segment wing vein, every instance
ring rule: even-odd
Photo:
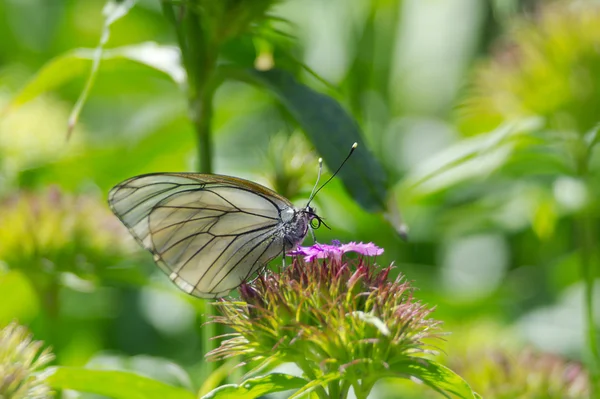
[[[218,283],[213,285],[209,292],[213,294],[213,289],[223,282],[224,279],[227,278],[234,269],[250,254],[264,242],[267,240],[260,239],[258,243],[255,245],[248,251],[233,265],[229,269],[225,275],[220,279]],[[249,271],[246,276],[242,281],[246,280],[249,275],[254,272],[254,265],[259,262],[260,257],[267,251],[271,244],[274,240],[270,242],[265,249],[257,259],[251,266]],[[249,243],[253,241],[249,241],[244,244],[244,246]],[[226,264],[231,258],[235,255],[231,255]]]

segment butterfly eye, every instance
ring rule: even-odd
[[[317,229],[321,226],[322,222],[320,218],[318,217],[313,217],[310,221],[311,228],[316,230]]]

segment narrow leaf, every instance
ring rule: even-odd
[[[271,393],[297,389],[306,385],[308,383],[305,379],[281,373],[272,373],[264,376],[248,379],[240,384],[233,384],[225,385],[215,389],[201,398],[204,399],[224,399],[228,398],[243,399],[253,399]]]
[[[92,87],[98,72],[103,50],[110,37],[110,26],[116,21],[126,15],[135,4],[137,0],[125,0],[123,1],[109,0],[103,10],[105,20],[100,40],[94,54],[92,67],[87,81],[84,88],[73,109],[69,117],[67,137],[70,135],[78,119],[79,115]]]
[[[458,398],[471,399],[479,397],[471,388],[465,380],[449,368],[429,359],[413,357],[405,362],[393,364],[389,367],[392,374],[385,376],[392,376],[405,378],[408,376],[416,378],[435,390],[441,393],[448,398],[451,398],[450,394]]]
[[[537,117],[514,123],[508,123],[491,132],[462,140],[450,147],[435,154],[417,166],[406,177],[404,183],[405,191],[415,196],[432,194],[449,188],[460,183],[476,178],[485,177],[495,171],[506,163],[517,146],[519,137],[524,136],[525,132],[537,129],[540,125],[540,121]]]
[[[301,396],[313,391],[317,388],[325,385],[333,381],[340,379],[341,377],[340,373],[332,373],[324,375],[318,378],[311,381],[288,398],[293,399]]]
[[[339,176],[354,199],[365,209],[373,212],[384,211],[387,198],[387,177],[383,168],[375,157],[368,150],[362,138],[360,128],[356,122],[335,99],[315,91],[299,82],[289,73],[282,70],[272,69],[268,71],[246,70],[226,70],[228,76],[259,85],[273,93],[299,124],[322,156],[331,170],[337,169],[347,155],[353,143],[357,141],[358,147],[348,162],[339,172]]]
[[[88,58],[84,59],[75,55],[75,52],[69,52],[52,59],[43,66],[37,73],[20,91],[17,95],[13,97],[9,105],[10,108],[16,108],[34,99],[38,96],[46,92],[53,90],[70,81],[84,74],[89,67],[90,62]]]
[[[281,359],[279,354],[275,353],[267,358],[264,358],[255,362],[251,362],[254,364],[251,369],[247,371],[243,378],[246,379],[254,376],[258,376],[258,374],[266,374],[273,370],[282,363]]]
[[[136,45],[126,46],[105,50],[102,58],[103,60],[124,59],[140,63],[156,70],[164,73],[176,83],[180,85],[184,84],[186,80],[186,73],[182,64],[180,50],[176,46],[163,45],[153,42],[145,42]]]
[[[98,370],[70,367],[54,367],[49,370],[48,384],[54,389],[59,390],[67,389],[107,396],[111,398],[121,399],[195,399],[195,395],[191,392],[182,388],[169,385],[159,381],[130,372],[107,370]]]
[[[35,76],[11,101],[9,107],[16,108],[44,93],[55,89],[72,80],[81,76],[87,71],[97,52],[93,49],[82,48],[73,50],[55,58],[46,63]],[[186,79],[185,71],[181,64],[180,53],[177,47],[162,45],[152,42],[146,42],[135,45],[126,46],[105,50],[102,55],[103,62],[118,60],[129,60],[145,65],[165,74],[178,84],[183,84]]]
[[[198,396],[202,396],[207,394],[217,388],[230,376],[232,371],[236,367],[237,360],[230,359],[219,367],[210,373],[204,380],[198,392]]]

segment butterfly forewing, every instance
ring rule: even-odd
[[[109,202],[114,212],[123,222],[138,241],[153,254],[157,263],[181,289],[191,294],[202,297],[215,297],[224,295],[238,286],[269,261],[282,252],[283,242],[281,210],[292,207],[291,203],[284,198],[260,185],[240,179],[224,176],[189,174],[155,174],[141,176],[127,180],[114,188],[109,195]]]

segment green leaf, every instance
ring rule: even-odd
[[[16,108],[46,92],[56,89],[67,82],[79,77],[86,73],[96,54],[96,50],[83,48],[74,50],[54,58],[44,65],[35,76],[12,100],[8,107]],[[136,45],[126,46],[105,50],[102,54],[102,62],[121,60],[129,60],[145,65],[165,74],[178,84],[183,84],[186,79],[185,71],[181,65],[179,50],[172,46],[159,45],[153,42],[147,42]]]
[[[100,40],[98,45],[95,50],[93,57],[93,62],[91,70],[84,88],[81,94],[73,108],[69,117],[68,128],[68,135],[70,134],[78,119],[79,115],[92,87],[98,72],[103,53],[104,47],[107,43],[110,37],[110,28],[113,23],[127,14],[135,4],[137,0],[126,0],[122,1],[112,0],[108,0],[103,10],[105,20]]]
[[[235,384],[225,385],[218,388],[203,396],[202,399],[222,399],[234,397],[236,399],[253,399],[266,394],[271,393],[278,392],[300,388],[307,385],[307,381],[305,379],[281,373],[275,373],[249,379],[239,384]]]
[[[55,367],[49,369],[48,382],[52,389],[61,390],[69,389],[79,391],[93,393],[119,399],[195,399],[195,395],[190,391],[163,383],[134,373],[122,371],[95,370],[71,367]]]
[[[329,373],[311,381],[288,398],[291,399],[297,398],[307,393],[311,392],[317,388],[336,380],[340,379],[341,377],[340,373],[334,372],[336,373]]]
[[[233,370],[238,362],[234,359],[230,359],[215,370],[210,373],[204,380],[198,392],[198,396],[203,396],[214,390],[218,388],[220,384],[227,380]]]
[[[89,66],[89,59],[84,59],[74,56],[74,52],[70,52],[63,55],[53,58],[40,69],[33,79],[29,81],[11,101],[8,107],[16,108],[34,99],[38,96],[44,93],[57,88],[69,81],[84,74]]]
[[[70,119],[77,113],[78,114],[92,85],[98,70],[103,54],[103,48],[110,36],[110,24],[126,14],[136,1],[129,0],[120,4],[110,1],[104,6],[105,22],[100,43],[96,49],[80,49],[72,51],[52,59],[41,68],[36,75],[12,100],[8,107],[17,107],[33,99],[43,93],[56,88],[68,81],[80,76],[88,70],[90,59],[92,62],[92,69],[87,80],[85,88],[77,102]]]
[[[99,353],[91,358],[87,364],[87,368],[95,370],[117,370],[142,375],[148,378],[170,385],[193,391],[194,386],[187,371],[177,364],[165,358],[155,357],[147,355],[138,355],[132,356],[116,354]]]
[[[186,72],[182,64],[180,51],[176,46],[163,45],[153,42],[145,42],[134,45],[121,47],[105,50],[102,59],[104,60],[123,59],[133,61],[147,66],[165,74],[177,84],[182,85],[186,82]]]
[[[5,325],[16,319],[23,324],[34,319],[39,314],[39,300],[34,288],[29,280],[24,274],[15,270],[4,273],[0,272],[0,291],[5,298],[11,298],[10,302],[6,300],[0,308],[0,327]]]
[[[405,362],[393,364],[390,369],[393,373],[385,375],[389,377],[400,377],[405,378],[408,376],[418,379],[428,386],[439,392],[448,398],[452,398],[451,394],[457,397],[467,399],[471,399],[479,397],[471,388],[467,382],[449,368],[429,359],[412,357]]]
[[[486,177],[506,164],[515,149],[526,132],[539,128],[541,123],[540,118],[532,118],[516,123],[508,123],[491,132],[462,140],[450,147],[436,154],[419,165],[407,175],[403,183],[405,196],[408,192],[415,197],[431,195],[470,180]]]
[[[255,362],[251,362],[246,364],[251,367],[242,378],[249,378],[253,376],[257,376],[260,374],[266,374],[272,371],[279,365],[284,362],[281,359],[282,355],[276,353],[268,357],[258,360]]]
[[[288,72],[275,69],[265,71],[232,69],[224,71],[227,76],[260,85],[273,93],[299,124],[312,142],[331,170],[337,169],[347,155],[353,143],[358,143],[358,147],[348,162],[340,171],[339,176],[352,196],[364,209],[374,212],[386,210],[387,196],[387,177],[383,168],[375,157],[368,150],[361,136],[360,128],[356,122],[335,99],[315,91],[299,82]]]

